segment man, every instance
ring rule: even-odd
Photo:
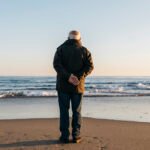
[[[92,59],[91,54],[83,45],[82,47],[80,33],[77,31],[71,31],[69,34],[68,39],[62,45],[58,47],[54,57],[53,66],[57,73],[57,79],[56,88],[58,92],[58,99],[60,111],[60,133],[61,131],[60,141],[64,143],[68,143],[69,141],[69,112],[70,102],[71,100],[72,108],[72,134],[73,142],[78,144],[81,140],[80,132],[81,124],[81,106],[83,94],[85,89],[84,88],[85,77],[92,72],[93,68],[93,63]]]

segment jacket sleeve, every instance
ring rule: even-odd
[[[56,71],[58,75],[67,80],[68,80],[71,74],[72,73],[67,72],[62,63],[61,49],[59,48],[58,48],[55,54],[53,62],[53,66]]]
[[[94,66],[92,58],[91,53],[86,49],[84,61],[84,66],[81,71],[80,71],[76,74],[78,77],[79,78],[88,76],[92,71],[94,68]]]

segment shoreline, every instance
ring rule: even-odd
[[[145,95],[141,94],[136,94],[138,95],[84,95],[85,98],[104,98],[102,97],[106,98],[104,97],[112,98],[110,97],[114,98],[117,97],[115,98],[128,97],[126,98],[133,97],[137,97],[135,98],[140,97],[150,97],[150,94]],[[25,98],[29,99],[32,98],[56,98],[59,96],[55,95],[57,96],[18,96],[4,97],[0,97],[0,100],[5,99],[13,99],[16,98],[14,99]]]
[[[110,121],[114,122],[118,122],[122,123],[120,122],[125,123],[134,123],[137,124],[135,123],[145,124],[149,124],[150,126],[150,122],[143,122],[128,120],[121,120],[111,119],[99,118],[85,117],[81,117],[84,119],[91,119],[99,121],[103,121],[112,122]],[[0,123],[1,122],[5,121],[3,122],[7,121],[5,122],[18,121],[32,121],[36,120],[34,121],[38,120],[42,121],[43,120],[50,120],[48,119],[53,120],[59,120],[59,117],[54,117],[56,118],[25,118],[19,119],[21,118],[15,119],[0,119]],[[73,117],[69,117],[71,121],[72,118]]]
[[[59,130],[59,119],[32,119],[10,120],[0,120],[0,150],[10,149],[13,150],[18,150],[22,149],[29,150],[37,149],[44,150],[58,150],[62,149],[69,150],[77,150],[75,149],[81,150],[85,149],[90,150],[110,150],[108,149],[115,150],[150,150],[150,123],[132,122],[122,121],[118,121],[99,119],[86,118],[82,118],[82,123],[81,134],[83,139],[82,143],[78,144],[68,143],[70,144],[63,144],[59,143],[58,139],[60,135]],[[71,141],[71,135],[70,138]],[[70,130],[71,132],[71,127]]]

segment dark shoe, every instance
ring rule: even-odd
[[[72,142],[75,143],[81,143],[82,139],[81,137],[73,137],[73,138]]]
[[[59,139],[59,140],[61,143],[65,143],[65,144],[69,143],[69,138],[65,138],[61,136]]]

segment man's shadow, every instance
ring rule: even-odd
[[[12,143],[4,144],[0,144],[0,148],[16,147],[27,146],[35,146],[40,145],[38,146],[47,145],[61,144],[63,143],[59,143],[61,142],[57,139],[52,139],[54,140],[39,140],[25,141],[16,142]]]

